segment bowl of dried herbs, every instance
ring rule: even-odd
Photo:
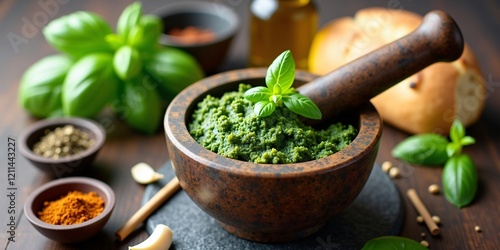
[[[20,135],[19,140],[19,150],[23,156],[31,162],[35,166],[50,176],[58,178],[76,175],[92,163],[105,142],[106,134],[102,126],[96,122],[91,120],[80,118],[55,118],[38,121],[26,128]]]

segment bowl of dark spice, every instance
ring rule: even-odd
[[[84,168],[92,163],[105,141],[106,135],[101,125],[91,120],[80,118],[53,118],[39,121],[26,128],[20,135],[19,140],[19,149],[22,155],[28,159],[33,165],[52,177],[60,178],[79,174]]]
[[[232,8],[222,3],[201,1],[182,1],[168,4],[152,12],[163,20],[164,30],[159,42],[166,46],[174,47],[185,51],[195,57],[205,71],[209,73],[215,71],[224,60],[231,43],[238,31],[239,23],[239,18]]]
[[[84,177],[68,177],[55,180],[47,183],[37,188],[28,196],[24,205],[24,213],[28,220],[38,232],[53,240],[65,243],[70,243],[82,241],[91,237],[99,232],[104,226],[108,220],[114,208],[115,202],[115,196],[113,191],[108,185],[101,181],[95,179]]]

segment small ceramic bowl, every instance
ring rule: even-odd
[[[206,149],[193,139],[187,128],[194,110],[199,102],[207,95],[219,97],[229,91],[236,91],[240,82],[254,85],[264,85],[266,69],[242,69],[218,74],[204,79],[188,87],[173,100],[167,110],[164,121],[168,151],[181,186],[191,199],[204,211],[219,221],[223,228],[240,237],[257,242],[284,242],[303,238],[317,231],[329,220],[349,206],[363,188],[370,174],[377,154],[379,142],[382,131],[382,122],[375,108],[369,103],[360,108],[347,114],[344,118],[359,129],[358,135],[346,148],[334,154],[317,160],[292,164],[258,164],[231,159],[221,156]],[[295,87],[315,79],[314,75],[298,70],[295,79]]]
[[[24,214],[35,229],[45,236],[55,241],[66,243],[72,243],[82,241],[91,237],[99,232],[105,225],[112,213],[115,203],[115,195],[113,191],[108,185],[101,181],[95,179],[84,177],[68,177],[51,181],[37,188],[28,196],[24,205]],[[85,193],[94,192],[104,200],[104,211],[96,217],[78,224],[68,225],[55,225],[47,223],[39,219],[37,214],[43,207],[43,202],[57,200],[71,191],[80,191]]]
[[[209,73],[215,71],[219,65],[223,62],[232,41],[239,29],[240,23],[238,16],[233,9],[224,4],[214,2],[200,1],[183,1],[166,5],[152,13],[161,18],[164,25],[164,32],[160,39],[160,43],[167,46],[178,48],[187,52],[195,57],[205,71]],[[209,41],[204,41],[193,43],[188,43],[182,42],[176,37],[169,34],[172,29],[179,28],[185,28],[190,26],[205,29],[209,29],[215,33],[214,38]]]
[[[19,137],[19,150],[23,156],[29,160],[32,164],[50,176],[57,178],[71,176],[78,174],[84,169],[92,163],[105,142],[106,134],[102,126],[96,122],[91,120],[80,118],[55,118],[53,119],[47,119],[36,122],[22,131]],[[38,155],[33,152],[33,148],[36,143],[40,141],[41,137],[44,136],[47,129],[52,131],[56,128],[65,126],[66,125],[71,125],[87,133],[94,141],[92,147],[78,154],[57,159],[48,158]]]

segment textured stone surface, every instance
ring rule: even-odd
[[[400,194],[388,176],[381,171],[379,166],[375,166],[364,188],[352,204],[340,214],[324,226],[321,230],[309,237],[295,242],[283,244],[262,244],[241,239],[227,232],[218,225],[217,221],[197,207],[182,189],[146,220],[146,229],[150,234],[155,226],[161,223],[169,226],[174,232],[172,249],[260,249],[264,250],[271,249],[310,249],[317,250],[322,249],[326,250],[341,249],[360,249],[368,239],[384,235],[397,235],[401,231],[404,216]],[[169,161],[159,171],[165,174],[165,178],[159,182],[147,186],[142,203],[144,203],[149,199],[175,175]]]

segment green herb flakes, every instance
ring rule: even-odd
[[[238,92],[227,92],[220,98],[208,96],[198,104],[198,109],[194,112],[189,129],[192,136],[204,147],[220,155],[230,158],[258,163],[273,163],[273,164],[302,162],[321,158],[330,155],[343,149],[354,139],[358,131],[351,125],[346,125],[339,123],[332,124],[325,130],[315,130],[311,127],[303,124],[295,113],[284,107],[277,107],[272,116],[260,117],[254,113],[252,102],[244,98],[244,93],[252,86],[241,84]]]

